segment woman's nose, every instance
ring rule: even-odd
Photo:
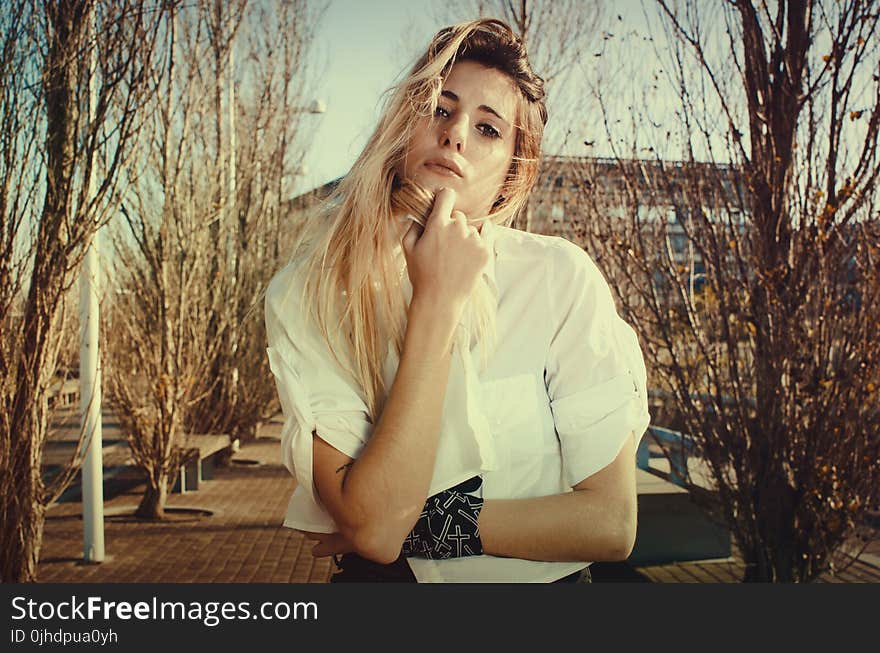
[[[463,152],[466,146],[467,130],[467,117],[457,117],[447,121],[443,126],[441,130],[441,146],[450,146],[455,148],[459,152]]]

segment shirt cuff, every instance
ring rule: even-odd
[[[629,371],[597,386],[551,402],[551,406],[561,447],[565,479],[570,488],[599,471],[614,461],[628,437],[633,433],[637,444],[650,422],[646,394],[639,391]]]

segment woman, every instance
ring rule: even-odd
[[[342,555],[340,580],[416,580],[420,582],[543,582],[587,580],[590,561],[626,559],[632,549],[636,531],[635,446],[648,424],[645,368],[634,331],[617,316],[609,287],[585,251],[563,239],[525,233],[504,226],[523,205],[535,181],[546,114],[542,79],[531,71],[523,45],[502,21],[479,20],[442,29],[394,93],[370,142],[300,244],[293,261],[272,280],[265,299],[269,354],[286,420],[282,441],[284,462],[298,481],[284,524],[318,539],[313,555]]]

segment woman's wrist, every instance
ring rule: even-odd
[[[431,559],[445,559],[479,555],[483,553],[483,549],[478,526],[479,515],[483,505],[482,492],[482,477],[475,476],[453,487],[429,497],[415,525],[403,543],[402,554],[409,557],[419,557]]]
[[[414,347],[421,351],[428,350],[440,353],[450,352],[456,329],[460,320],[461,310],[444,303],[432,301],[427,298],[415,296],[410,304],[407,317],[407,328],[404,349]]]

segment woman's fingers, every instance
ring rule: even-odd
[[[441,226],[448,223],[454,207],[456,199],[456,194],[454,190],[447,188],[442,188],[435,195],[433,206],[426,223],[426,229],[430,229],[432,224],[437,226]]]
[[[466,214],[454,207],[457,197],[453,190],[444,188],[437,192],[431,212],[425,224],[424,231],[418,239],[411,228],[404,237],[403,245],[407,260],[408,272],[413,289],[413,296],[428,296],[432,303],[461,309],[472,292],[482,268],[488,260],[488,251],[476,228],[470,225]]]
[[[348,553],[354,551],[354,549],[350,542],[341,533],[316,533],[304,531],[305,536],[311,540],[318,541],[312,549],[312,555],[315,557],[322,557],[331,555]]]
[[[453,223],[458,225],[461,229],[463,234],[467,237],[475,237],[479,238],[480,234],[479,230],[468,222],[467,216],[462,211],[453,211],[451,215],[451,219]]]
[[[416,244],[424,231],[424,228],[416,222],[414,220],[402,239],[402,245],[407,259],[411,255]]]
[[[451,221],[455,224],[465,229],[469,226],[466,215],[462,212],[457,210],[453,210],[450,216]]]
[[[454,189],[442,188],[435,195],[433,207],[423,228],[414,221],[402,239],[402,245],[407,259],[412,254],[416,244],[425,230],[435,231],[442,226],[449,223],[451,214],[456,200],[456,195]],[[430,228],[433,223],[434,227]]]

